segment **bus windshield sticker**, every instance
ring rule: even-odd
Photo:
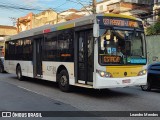
[[[108,54],[111,54],[111,47],[108,47],[107,50]]]
[[[116,53],[116,48],[112,48],[112,53]]]

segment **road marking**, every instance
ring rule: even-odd
[[[39,93],[26,88],[27,88],[17,85],[17,87],[21,88],[22,89],[38,94],[38,95],[43,95]],[[44,95],[43,96],[44,96]]]

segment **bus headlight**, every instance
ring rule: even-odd
[[[147,71],[146,69],[141,71],[138,73],[138,76],[146,75]]]
[[[96,70],[96,71],[101,77],[105,77],[108,78],[112,77],[112,74],[108,72],[99,70]]]

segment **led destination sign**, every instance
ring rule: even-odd
[[[128,19],[116,18],[108,17],[104,17],[100,16],[102,17],[98,17],[99,23],[100,25],[107,26],[115,26],[128,27],[143,28],[142,23],[143,22],[137,21],[136,21]]]
[[[121,57],[119,56],[112,56],[102,55],[101,58],[103,64],[112,63],[112,64],[116,64],[120,63],[121,59]]]
[[[134,21],[120,20],[113,19],[105,18],[103,20],[104,25],[109,25],[122,26],[134,27],[138,27],[138,23]]]

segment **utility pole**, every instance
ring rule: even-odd
[[[59,13],[57,13],[56,23],[57,25],[58,21],[59,17],[58,18]]]
[[[96,0],[92,0],[93,13],[94,14],[96,14]]]
[[[19,33],[20,32],[19,27],[20,26],[19,23],[19,17],[17,20],[17,32]]]

